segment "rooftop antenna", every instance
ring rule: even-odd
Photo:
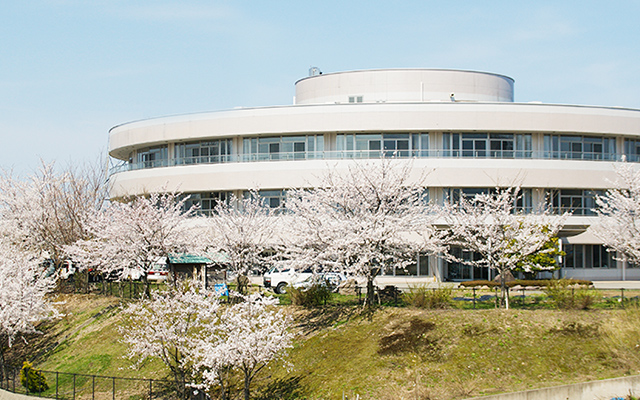
[[[312,67],[309,68],[309,75],[310,77],[313,76],[321,75],[322,74],[321,70],[317,67],[312,66]]]

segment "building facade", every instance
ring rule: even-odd
[[[239,195],[256,188],[270,206],[281,205],[287,188],[311,187],[327,168],[345,168],[356,159],[380,159],[384,154],[413,159],[414,169],[425,172],[430,198],[437,203],[456,196],[468,196],[497,187],[522,186],[522,207],[533,207],[548,199],[557,212],[573,211],[562,233],[564,256],[561,276],[598,280],[640,279],[640,268],[616,262],[587,228],[594,222],[594,196],[610,188],[615,177],[613,165],[624,156],[629,163],[640,160],[640,110],[610,107],[514,102],[514,79],[502,75],[471,71],[424,69],[397,69],[369,70],[322,74],[313,69],[309,76],[296,82],[294,105],[248,108],[159,118],[122,124],[110,129],[109,155],[120,162],[111,172],[111,197],[117,197],[161,190],[179,190],[191,196],[190,201],[198,203],[205,214],[232,194]],[[415,265],[407,271],[390,271],[395,275],[434,276],[443,280],[487,279],[491,277],[487,271],[419,255]]]

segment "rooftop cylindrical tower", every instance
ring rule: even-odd
[[[481,72],[457,70],[425,69],[382,69],[380,70],[365,70],[313,75],[302,79],[296,82],[296,104],[357,103],[416,102],[451,101],[489,102],[514,102],[514,80],[508,76]]]

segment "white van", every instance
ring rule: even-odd
[[[304,281],[313,275],[311,268],[303,271],[296,271],[291,268],[283,267],[272,267],[263,277],[263,284],[265,288],[274,288],[275,293],[280,294],[285,293],[287,285],[291,285],[298,282]]]

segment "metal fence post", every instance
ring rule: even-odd
[[[56,371],[56,391],[55,398],[56,400],[58,399],[59,387],[59,373],[60,372]]]
[[[153,380],[151,379],[149,379],[149,400],[151,400],[153,398],[152,393],[152,388]]]
[[[74,372],[73,377],[73,395],[72,399],[75,400],[76,386],[76,375]]]
[[[476,307],[476,288],[475,286],[470,289],[473,290],[473,308],[475,311]]]
[[[625,302],[624,294],[624,290],[626,289],[622,288],[621,289],[621,305],[624,309],[624,300]]]
[[[95,399],[95,375],[93,375],[92,378],[92,399]]]
[[[115,400],[115,377],[112,377],[112,399]]]

